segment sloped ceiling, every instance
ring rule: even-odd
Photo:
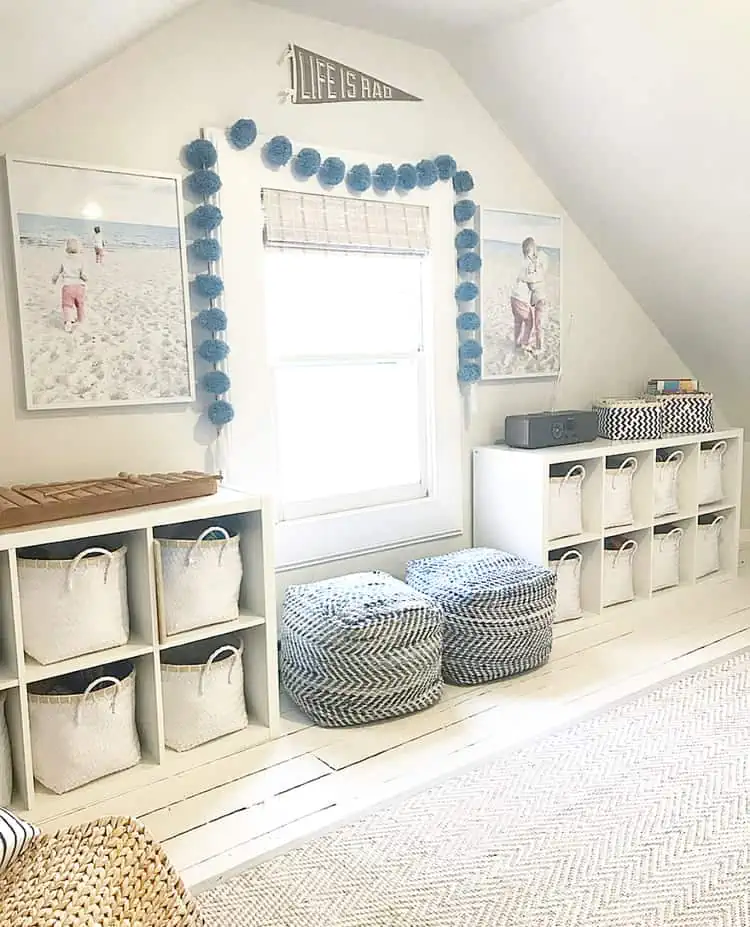
[[[0,0],[0,123],[109,58],[121,48],[195,0]]]

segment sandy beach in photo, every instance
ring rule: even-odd
[[[87,277],[84,320],[69,333],[64,330],[61,308],[61,284],[52,284],[52,277],[64,255],[64,248],[23,241],[20,247],[24,349],[30,400],[34,407],[72,405],[79,403],[148,402],[190,395],[188,350],[178,250],[174,248],[131,247],[107,250],[102,264],[96,264],[92,247],[84,248],[83,260]]]

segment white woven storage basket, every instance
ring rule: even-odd
[[[634,585],[633,574],[634,560],[639,544],[633,539],[628,539],[618,550],[604,549],[603,554],[602,597],[604,607],[616,604],[628,602],[634,599]]]
[[[33,766],[35,778],[54,793],[62,794],[99,778],[131,767],[140,762],[141,754],[135,720],[135,667],[125,663],[104,668],[112,673],[93,679],[80,694],[55,694],[53,683],[38,684],[28,690]],[[108,683],[105,688],[94,691],[100,683]]]
[[[18,559],[18,578],[24,646],[26,653],[41,664],[47,664],[127,643],[129,635],[129,616],[127,596],[126,550],[124,546],[113,552],[102,547],[88,547],[72,559]]]
[[[719,441],[710,448],[702,448],[700,452],[700,460],[698,482],[698,505],[705,505],[719,501],[724,498],[723,478],[724,458],[728,446],[726,441]]]
[[[632,456],[626,458],[617,468],[606,467],[603,504],[603,523],[605,528],[630,525],[633,521],[632,493],[633,479],[638,468],[638,460]]]
[[[684,453],[680,450],[675,450],[664,460],[656,460],[654,479],[654,516],[659,517],[679,512],[679,473],[684,460]]]
[[[10,804],[12,796],[13,775],[11,749],[5,711],[7,693],[3,691],[0,695],[0,807],[6,807]]]
[[[163,653],[161,672],[166,746],[177,751],[188,750],[219,737],[244,729],[249,724],[244,694],[243,645],[239,639],[233,639],[231,643],[222,643],[215,640],[188,645]]]
[[[549,568],[556,574],[556,604],[554,621],[557,623],[579,618],[582,614],[581,591],[582,553],[577,550],[568,550],[559,558],[549,560]]]
[[[586,475],[586,469],[580,464],[571,467],[564,476],[549,476],[549,503],[548,538],[552,539],[580,534],[583,530],[582,517],[582,488]]]
[[[700,578],[719,571],[721,567],[720,546],[722,529],[725,517],[717,514],[710,523],[699,523],[697,527],[696,542],[696,577]]]
[[[667,532],[661,533],[655,532],[653,540],[652,557],[652,589],[656,591],[679,585],[680,578],[680,556],[681,544],[684,533],[683,528],[676,527]]]
[[[239,616],[239,599],[242,571],[239,536],[233,536],[222,526],[211,526],[202,531],[196,539],[155,539],[158,604],[163,635],[170,635],[235,619]],[[212,532],[222,535],[219,539],[207,539]]]

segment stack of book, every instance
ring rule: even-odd
[[[647,395],[662,395],[700,393],[699,381],[694,378],[684,378],[680,379],[649,379],[646,391]]]

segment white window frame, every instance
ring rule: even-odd
[[[417,189],[408,194],[409,202],[429,208],[430,255],[424,331],[424,375],[430,380],[427,449],[429,478],[425,496],[382,504],[363,495],[355,509],[277,521],[275,542],[277,569],[293,569],[407,545],[458,536],[463,532],[462,419],[460,391],[456,380],[455,267],[453,196],[451,185],[441,182],[427,190]],[[273,384],[274,372],[269,361],[264,298],[264,253],[261,191],[264,187],[299,192],[320,192],[316,180],[297,181],[288,167],[276,171],[265,166],[260,151],[266,139],[259,137],[251,150],[233,151],[220,131],[206,131],[220,153],[218,169],[224,184],[218,201],[225,217],[220,231],[224,252],[221,269],[224,279],[229,326],[227,334],[231,349],[228,368],[233,384],[231,397],[237,416],[227,435],[227,483],[240,489],[272,491],[277,470]],[[397,161],[394,157],[360,152],[333,152],[317,145],[323,156],[338,154],[349,164]],[[335,196],[351,196],[343,184],[332,191]],[[242,325],[234,321],[238,313],[251,313]],[[295,149],[311,143],[293,139]],[[401,194],[391,193],[386,197],[399,202]],[[257,453],[263,464],[260,469],[252,456]],[[259,411],[257,402],[267,404]]]

